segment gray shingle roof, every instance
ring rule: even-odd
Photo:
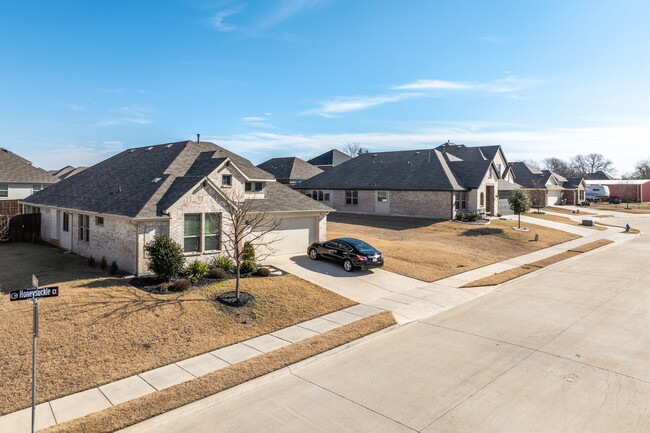
[[[250,161],[212,143],[186,141],[131,149],[122,152],[52,186],[36,193],[24,200],[27,203],[137,218],[147,218],[159,216],[189,190],[228,158],[248,179],[263,180],[273,180],[272,176],[253,165]],[[301,194],[297,193],[300,198],[294,198],[293,202],[303,200],[303,207],[317,210],[321,209],[318,203]],[[269,191],[274,191],[273,182],[268,183]],[[271,197],[269,203],[276,204],[275,199]]]
[[[516,182],[525,188],[536,189],[546,189],[545,185],[549,178],[551,173],[549,172],[545,173],[542,171],[523,162],[513,162],[508,164],[514,173]]]
[[[318,156],[307,161],[310,164],[317,166],[331,166],[335,167],[353,158],[350,156],[336,149],[332,149]]]
[[[278,212],[303,211],[319,211],[328,212],[333,211],[333,209],[321,203],[310,198],[286,185],[276,182],[271,182],[266,185],[267,191],[266,199],[258,199],[254,200],[254,205],[251,209],[257,211],[272,210]]]
[[[4,148],[0,148],[0,183],[23,183],[46,184],[53,184],[60,181],[43,169],[33,166],[31,162]]]
[[[585,175],[585,179],[592,180],[613,180],[614,178],[601,170],[599,170],[594,173],[590,173]]]
[[[283,158],[272,158],[258,165],[257,167],[273,175],[277,179],[292,179],[303,180],[308,179],[322,172],[320,168],[306,162],[299,158],[293,157],[287,157]]]
[[[415,190],[430,190],[461,191],[466,189],[461,180],[455,173],[441,152],[434,149],[371,153],[365,153],[348,161],[344,164],[333,168],[302,182],[298,188],[305,189],[319,188],[326,189]],[[473,178],[469,170],[465,170],[466,178]]]
[[[563,184],[564,189],[565,188],[570,189],[578,189],[583,179],[582,177],[572,177],[565,180],[567,181]]]

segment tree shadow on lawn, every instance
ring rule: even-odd
[[[461,236],[470,237],[486,236],[495,235],[502,235],[504,232],[504,230],[499,228],[482,227],[480,228],[475,228],[466,230],[460,234]]]
[[[332,222],[386,229],[395,230],[399,231],[427,227],[439,223],[445,222],[448,220],[440,220],[424,218],[412,217],[382,216],[378,215],[365,215],[351,214],[336,212],[328,214],[328,221]]]

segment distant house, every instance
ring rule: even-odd
[[[115,260],[120,268],[133,273],[146,273],[148,263],[144,246],[158,235],[165,234],[181,244],[188,260],[198,259],[206,261],[224,252],[221,234],[229,229],[225,206],[226,200],[253,200],[253,211],[268,212],[269,217],[281,222],[279,228],[269,234],[267,240],[276,239],[271,247],[277,254],[304,253],[309,244],[326,238],[326,215],[331,209],[276,181],[271,175],[256,167],[248,160],[212,143],[186,141],[126,150],[27,198],[22,202],[30,212],[41,212],[41,235],[45,241],[86,257],[92,256],[99,259],[103,256],[110,262]]]
[[[650,202],[650,179],[626,179],[622,180],[587,180],[585,181],[587,185],[599,185],[608,186],[610,197],[615,197],[636,202]]]
[[[478,212],[493,215],[500,213],[497,181],[507,176],[509,181],[514,180],[500,146],[479,146],[473,147],[446,143],[432,149],[369,153],[362,154],[301,183],[296,188],[313,199],[324,203],[340,212],[426,217],[437,219],[454,219],[457,213]]]
[[[543,207],[562,204],[575,204],[585,199],[585,192],[586,184],[582,178],[566,178],[556,173],[546,170],[541,170],[526,163],[522,162],[514,162],[509,164],[517,183],[519,184],[530,193],[534,207]]]
[[[333,149],[307,161],[308,163],[321,169],[322,170],[328,170],[341,164],[354,158],[336,149]]]
[[[47,172],[56,178],[63,180],[80,172],[86,169],[88,167],[79,167],[67,166],[59,170],[51,170]]]
[[[50,175],[47,171],[33,166],[31,162],[4,148],[0,148],[0,200],[18,200],[23,199],[40,190],[58,182],[60,180]]]
[[[275,177],[278,182],[292,186],[323,172],[323,170],[300,159],[295,157],[287,157],[283,158],[272,158],[256,166],[269,173]]]
[[[589,173],[585,175],[584,179],[587,180],[613,180],[614,178],[610,175],[600,170],[593,173]]]

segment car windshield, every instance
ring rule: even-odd
[[[376,251],[373,247],[366,243],[362,241],[356,240],[345,240],[360,252],[360,253],[367,254],[373,253]]]

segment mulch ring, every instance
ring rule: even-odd
[[[254,297],[246,292],[240,292],[239,300],[236,297],[236,291],[230,291],[216,295],[212,298],[213,302],[218,305],[221,311],[225,314],[229,316],[234,320],[243,324],[247,324],[253,321],[255,318],[252,312],[254,305]]]
[[[161,286],[165,281],[153,275],[133,277],[129,279],[130,284],[136,288],[150,293],[161,294],[174,293],[174,292],[161,289]],[[197,277],[197,282],[192,284],[192,288],[199,288],[235,278],[235,274],[228,274],[226,279],[217,279],[209,278],[205,276]],[[287,275],[288,273],[274,266],[260,266],[268,268],[271,272],[270,278],[271,277]],[[253,272],[251,273],[241,274],[241,278],[264,278]],[[182,276],[177,279],[184,278],[189,278],[189,276]],[[169,281],[168,285],[172,284],[174,281]]]

